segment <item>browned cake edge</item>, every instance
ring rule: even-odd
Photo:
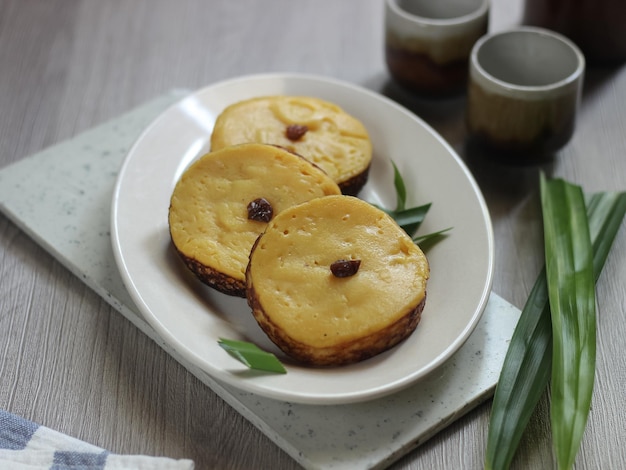
[[[315,366],[340,366],[355,363],[375,356],[393,347],[412,334],[420,321],[426,300],[426,291],[421,301],[398,320],[373,334],[326,348],[315,348],[295,340],[288,335],[275,324],[267,314],[260,303],[250,276],[250,263],[246,270],[246,297],[254,317],[261,328],[276,346],[291,357],[304,364]],[[261,236],[258,238],[252,250],[253,252]]]
[[[296,341],[275,325],[266,313],[258,300],[253,288],[248,288],[248,303],[252,309],[254,317],[259,325],[271,340],[285,353],[298,361],[311,366],[340,366],[355,363],[372,357],[390,349],[412,334],[421,319],[421,314],[425,305],[426,295],[418,305],[392,324],[370,335],[347,342],[324,348],[314,348],[300,342]]]
[[[356,175],[342,182],[337,183],[343,195],[356,196],[367,182],[371,165],[370,163],[363,171]]]
[[[190,271],[203,283],[225,294],[233,296],[246,298],[246,286],[244,281],[236,279],[207,265],[204,264],[193,258],[189,257],[180,251],[172,241],[172,244],[181,259]]]

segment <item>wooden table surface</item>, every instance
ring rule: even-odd
[[[579,183],[588,191],[626,189],[626,66],[589,68],[576,135],[551,164],[528,167],[508,167],[475,159],[465,151],[464,98],[435,101],[410,97],[390,82],[383,60],[383,0],[316,1],[312,0],[130,0],[0,0],[0,163],[2,167],[118,115],[174,87],[196,89],[226,78],[261,72],[301,72],[328,76],[358,84],[396,99],[431,124],[464,157],[484,193],[493,219],[496,247],[494,291],[521,308],[542,264],[542,236],[537,194],[538,170]],[[298,468],[291,458],[95,294],[6,218],[0,215],[0,408],[118,453],[141,453],[193,459],[199,469]],[[622,226],[598,286],[598,346],[596,383],[591,411],[576,469],[626,468],[626,365],[626,224]],[[488,401],[394,464],[394,468],[482,468],[490,405]],[[543,398],[515,461],[514,468],[553,468],[547,397]],[[521,21],[520,0],[492,0],[491,30],[503,29]]]

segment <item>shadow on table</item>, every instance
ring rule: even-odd
[[[626,62],[619,64],[596,64],[590,65],[586,68],[585,73],[582,98],[583,104],[588,99],[601,92],[604,88],[610,84],[612,78],[618,73],[623,70],[626,70]]]
[[[558,156],[527,164],[507,162],[468,140],[465,118],[466,94],[460,94],[444,98],[430,98],[417,96],[399,86],[389,78],[383,79],[379,78],[368,84],[371,88],[406,108],[427,123],[447,141],[465,163],[482,191],[493,215],[507,211],[532,194],[538,191],[539,174],[541,170],[548,176],[552,176]]]

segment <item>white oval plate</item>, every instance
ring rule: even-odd
[[[270,74],[249,76],[214,84],[191,95],[167,110],[147,128],[130,151],[120,172],[114,194],[112,210],[112,237],[115,256],[125,284],[141,313],[166,343],[190,362],[214,378],[243,390],[285,401],[315,404],[335,404],[361,401],[389,394],[413,383],[438,367],[464,343],[480,319],[490,293],[493,271],[493,234],[487,208],[478,187],[467,168],[447,143],[425,123],[405,109],[383,96],[351,84],[320,77],[292,74]],[[419,233],[426,233],[452,227],[450,234],[427,252],[431,270],[426,307],[416,331],[405,341],[389,351],[357,364],[343,367],[319,369],[300,366],[286,358],[267,338],[255,322],[245,299],[228,297],[201,284],[184,268],[171,247],[167,219],[170,195],[178,178],[191,161],[208,151],[211,132],[217,115],[230,103],[253,97],[274,94],[315,96],[335,103],[362,121],[369,131],[374,150],[370,179],[359,197],[390,208],[396,207],[391,160],[396,163],[406,181],[409,205],[433,202]],[[248,340],[277,354],[287,367],[288,374],[267,374],[249,370],[225,352],[217,343],[222,338]]]

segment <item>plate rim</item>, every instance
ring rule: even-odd
[[[417,382],[439,368],[453,356],[467,340],[482,317],[492,290],[495,267],[495,246],[493,226],[488,207],[483,194],[476,180],[465,163],[449,143],[429,124],[420,117],[392,99],[362,86],[336,78],[313,74],[289,72],[272,72],[237,76],[218,81],[191,92],[167,107],[155,117],[139,135],[127,152],[116,179],[111,202],[111,239],[115,262],[128,293],[143,317],[165,344],[214,380],[228,384],[240,390],[283,401],[317,405],[334,405],[360,402],[375,399],[403,389]],[[488,249],[488,266],[485,283],[470,320],[459,335],[416,377],[407,377],[389,382],[385,385],[362,391],[330,394],[321,396],[302,393],[296,394],[267,389],[263,387],[254,386],[250,380],[229,380],[207,369],[205,362],[194,354],[183,354],[176,346],[181,343],[161,322],[144,302],[136,288],[128,288],[135,285],[124,260],[119,238],[118,213],[118,202],[125,175],[133,155],[146,137],[165,119],[187,99],[203,94],[210,90],[242,82],[259,81],[263,80],[280,80],[287,81],[300,80],[320,83],[352,90],[383,102],[415,121],[437,140],[462,171],[478,201],[485,229]]]

